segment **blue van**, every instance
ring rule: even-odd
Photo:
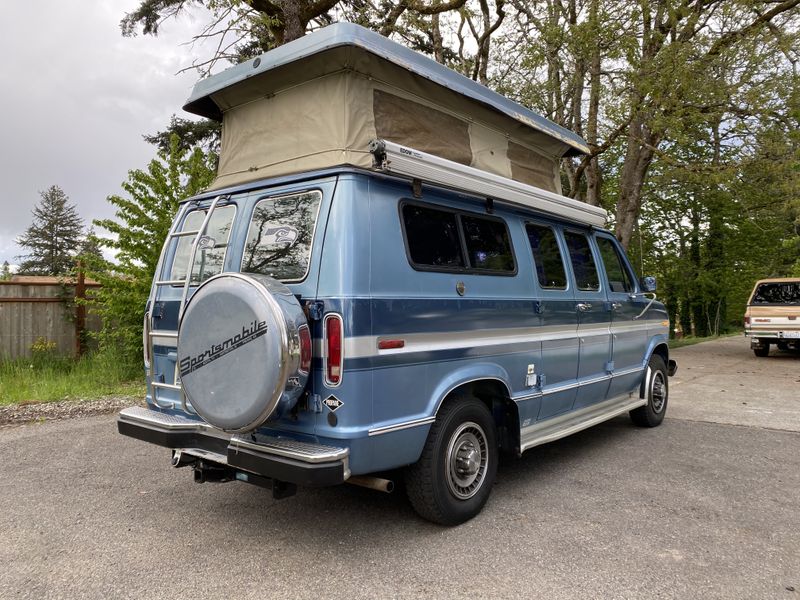
[[[560,195],[559,161],[588,151],[580,137],[432,61],[358,26],[338,23],[198,83],[185,108],[224,123],[218,179],[208,192],[184,201],[164,245],[143,322],[148,406],[123,409],[118,418],[119,433],[172,449],[173,466],[191,466],[196,481],[244,481],[272,489],[275,498],[293,494],[297,486],[328,486],[348,482],[390,492],[401,468],[410,502],[421,516],[437,523],[458,524],[478,514],[489,497],[501,452],[520,453],[628,412],[636,425],[651,427],[662,423],[668,402],[668,378],[677,367],[669,357],[667,313],[655,299],[653,278],[639,280],[615,237],[605,229],[606,211]]]

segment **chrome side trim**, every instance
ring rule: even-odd
[[[624,394],[624,395],[590,406],[580,410],[567,413],[535,424],[521,430],[521,452],[533,447],[560,439],[608,420],[614,417],[646,404],[647,400],[636,397],[632,398],[633,394]]]
[[[409,421],[392,425],[371,429],[369,430],[368,434],[370,437],[384,434],[429,424],[435,422],[436,416],[432,417],[428,417]]]
[[[607,324],[598,327],[579,329],[574,326],[555,326],[491,329],[472,331],[417,333],[385,333],[380,336],[352,336],[343,338],[343,349],[349,359],[360,358],[371,358],[379,356],[461,349],[550,341],[571,340],[581,338],[588,338],[633,332],[646,333],[662,321],[641,321],[633,325],[627,325],[610,328]],[[377,346],[380,337],[402,338],[405,343],[403,348],[378,351]],[[315,341],[315,354],[324,350],[319,341]]]
[[[633,367],[606,375],[600,376],[560,385],[555,385],[538,392],[519,396],[511,397],[516,402],[533,399],[545,395],[565,391],[574,388],[592,384],[627,375],[643,371],[644,367]]]

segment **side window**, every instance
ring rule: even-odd
[[[503,222],[491,219],[461,215],[461,219],[470,267],[474,269],[513,272],[516,268],[507,229]]]
[[[406,234],[411,261],[416,265],[447,268],[464,268],[464,263],[455,213],[408,204],[402,207],[403,222]]]
[[[491,218],[449,210],[445,210],[405,203],[402,207],[402,218],[411,266],[445,270],[455,270],[486,274],[515,274],[516,268],[509,232],[505,223],[500,218]]]
[[[236,207],[232,205],[216,208],[208,224],[204,238],[198,246],[196,254],[192,263],[191,283],[200,283],[213,276],[222,272]],[[169,279],[174,280],[181,280],[185,278],[194,237],[188,235],[179,238],[173,261]],[[182,226],[182,231],[196,230],[201,227],[207,211],[203,210],[194,210],[187,215]]]
[[[596,239],[609,283],[610,291],[614,292],[629,293],[633,291],[633,286],[630,274],[626,268],[623,259],[613,241],[609,238],[598,236]]]
[[[599,278],[590,245],[589,240],[586,235],[579,233],[566,231],[564,235],[566,241],[575,278],[577,289],[583,291],[599,291],[600,287]]]
[[[242,272],[265,274],[281,281],[298,281],[304,278],[309,267],[312,239],[322,194],[315,190],[307,192],[259,200],[255,206],[249,227],[241,267]]]
[[[545,289],[566,289],[567,283],[562,257],[554,231],[551,227],[541,225],[527,224],[526,229],[534,260],[537,278],[540,286]]]

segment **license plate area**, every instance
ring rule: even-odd
[[[778,337],[784,339],[800,339],[800,331],[778,331]]]

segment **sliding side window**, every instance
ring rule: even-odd
[[[414,204],[405,204],[402,208],[402,219],[408,247],[409,260],[414,267],[427,270],[454,270],[479,274],[494,274],[511,275],[517,271],[507,225],[500,219],[448,210],[442,210]]]
[[[567,231],[564,234],[568,249],[575,279],[577,289],[583,291],[600,291],[600,286],[599,279],[597,270],[592,253],[589,240],[586,235],[579,233]]]
[[[459,237],[459,232],[456,213],[409,204],[405,204],[402,209],[403,221],[411,262],[416,266],[450,269],[462,269],[465,265]]]
[[[536,273],[539,284],[543,289],[563,290],[568,286],[563,261],[554,230],[550,227],[542,225],[528,224],[526,230],[534,260]]]

